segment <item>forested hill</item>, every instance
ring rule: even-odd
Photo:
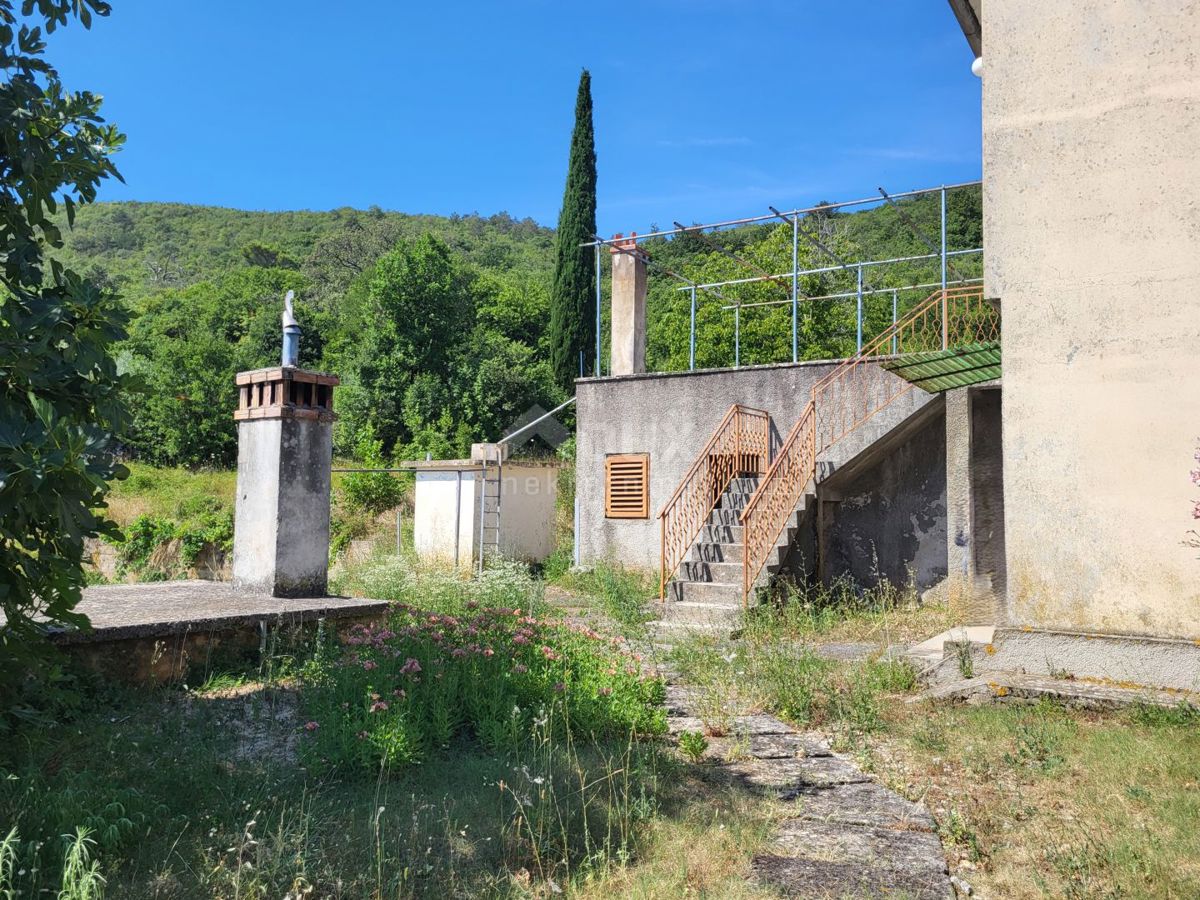
[[[63,228],[66,248],[57,255],[71,267],[96,277],[121,293],[135,310],[141,300],[162,289],[183,287],[253,264],[269,263],[287,268],[317,268],[328,263],[352,271],[374,260],[344,257],[338,251],[371,251],[342,238],[358,233],[376,235],[386,242],[428,233],[438,236],[467,262],[484,268],[550,271],[553,231],[529,219],[517,220],[503,213],[487,217],[472,215],[448,217],[345,208],[326,211],[252,211],[174,203],[117,202],[88,205],[78,209],[74,229]]]

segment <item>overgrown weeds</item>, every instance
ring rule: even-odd
[[[705,637],[683,642],[673,650],[672,659],[694,692],[696,710],[710,736],[730,733],[735,718],[763,708],[801,726],[821,726],[867,733],[882,729],[884,697],[913,690],[916,678],[908,662],[879,659],[849,664],[826,659],[810,646],[793,643],[753,643],[741,640],[725,646]]]

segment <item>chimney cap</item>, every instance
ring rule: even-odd
[[[620,232],[614,234],[610,244],[610,251],[614,256],[620,254],[628,254],[648,259],[650,254],[643,248],[639,247],[637,240],[637,232],[633,230],[627,238]]]

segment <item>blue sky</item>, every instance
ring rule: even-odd
[[[127,183],[104,186],[101,199],[180,201],[253,209],[326,209],[345,205],[430,213],[507,212],[553,225],[561,196],[579,70],[592,71],[599,174],[599,228],[604,233],[764,213],[767,203],[783,208],[868,196],[881,184],[891,192],[980,177],[980,83],[969,71],[971,55],[945,0],[651,0],[611,4],[555,0],[339,3],[313,0],[115,0],[113,14],[86,32],[76,26],[51,37],[50,51],[69,87],[103,93],[106,115],[129,135],[118,162]]]

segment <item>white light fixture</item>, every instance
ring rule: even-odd
[[[977,77],[982,77],[983,65],[982,55],[975,58],[971,66],[971,72]]]

